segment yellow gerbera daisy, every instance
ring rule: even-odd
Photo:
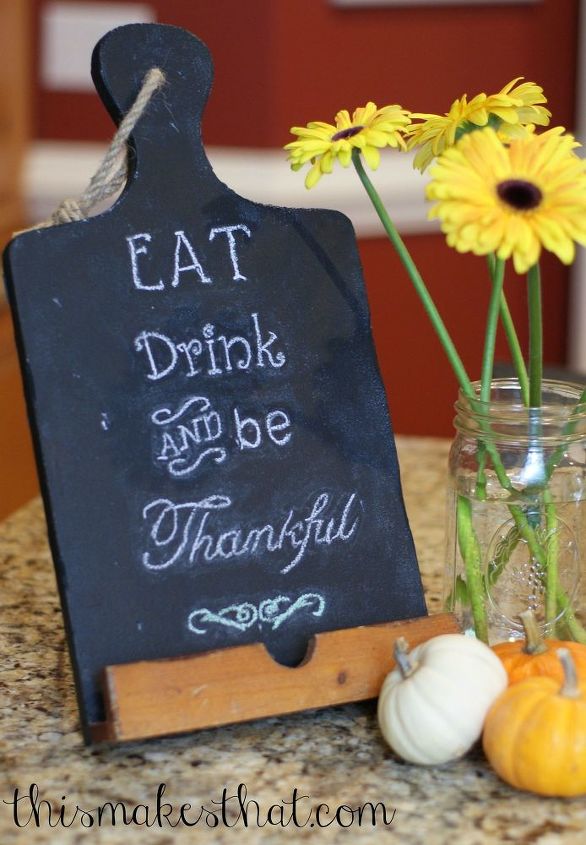
[[[331,173],[336,159],[346,168],[350,163],[353,149],[359,149],[371,169],[376,169],[380,161],[380,149],[388,146],[406,148],[403,133],[410,122],[410,114],[397,105],[386,106],[380,109],[372,102],[368,102],[366,106],[355,110],[351,118],[348,110],[340,110],[335,117],[335,125],[322,122],[311,122],[305,127],[291,127],[291,133],[298,136],[298,140],[289,143],[284,148],[289,151],[288,159],[293,170],[298,170],[309,161],[313,165],[306,175],[305,184],[307,188],[313,187],[324,173]]]
[[[414,160],[414,167],[422,172],[426,169],[434,158],[453,145],[463,132],[490,125],[497,130],[503,141],[531,134],[535,125],[547,126],[552,113],[539,104],[547,102],[541,87],[530,81],[516,85],[523,77],[518,77],[503,87],[499,93],[492,95],[478,94],[469,103],[465,94],[453,103],[448,113],[442,116],[415,112],[412,117],[423,121],[411,125],[408,130],[409,138],[408,149],[419,148]]]
[[[575,254],[574,241],[586,246],[586,163],[572,151],[580,144],[560,126],[542,133],[516,139],[506,146],[491,128],[467,134],[441,155],[431,172],[432,180],[426,190],[427,198],[438,203],[431,209],[429,216],[439,218],[448,243],[459,251],[485,255],[494,252],[502,260],[512,256],[516,272],[524,273],[538,261],[542,247],[556,254],[564,264],[571,264]]]

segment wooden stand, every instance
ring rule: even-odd
[[[412,647],[438,634],[459,632],[457,623],[450,613],[416,619],[321,633],[312,638],[304,661],[295,668],[284,667],[272,660],[262,643],[212,651],[188,657],[140,662],[105,667],[103,687],[107,717],[105,723],[91,725],[91,741],[125,741],[185,732],[276,715],[369,699],[378,695],[384,679],[393,666],[393,642],[403,635]]]

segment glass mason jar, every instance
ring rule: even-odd
[[[444,601],[446,609],[454,611],[464,631],[492,643],[523,637],[519,613],[531,608],[545,636],[586,642],[586,393],[582,385],[544,380],[541,408],[524,407],[517,379],[493,380],[489,403],[459,395],[454,423],[457,433],[450,452],[449,471],[446,576],[444,580]],[[479,396],[480,384],[474,384],[475,395]]]

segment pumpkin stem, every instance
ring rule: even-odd
[[[532,610],[529,608],[518,615],[524,627],[526,641],[523,650],[524,654],[535,655],[542,654],[547,651],[547,647],[539,630],[535,616]]]
[[[564,681],[559,694],[568,698],[579,698],[581,694],[579,689],[578,678],[575,663],[568,648],[560,648],[555,651],[562,663],[564,674]]]
[[[403,679],[405,679],[412,675],[416,671],[416,667],[414,666],[409,658],[409,646],[407,641],[404,637],[400,637],[395,641],[393,649],[395,660],[401,673]]]

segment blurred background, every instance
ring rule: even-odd
[[[310,193],[303,188],[303,175],[290,173],[281,148],[290,139],[288,127],[314,120],[331,121],[340,108],[354,109],[372,99],[380,106],[396,102],[410,110],[443,113],[461,94],[495,93],[517,75],[543,85],[556,125],[562,125],[584,138],[586,75],[582,62],[586,41],[582,0],[293,0],[146,0],[141,2],[102,0],[0,0],[0,235],[3,246],[15,231],[44,219],[65,197],[78,195],[87,184],[114,129],[94,90],[89,73],[91,49],[104,32],[123,23],[156,21],[184,26],[208,44],[215,62],[215,81],[204,122],[204,139],[218,176],[250,199],[282,205],[319,205],[344,210],[354,222],[369,296],[375,342],[396,433],[450,436],[456,385],[440,347],[397,259],[380,231],[356,177],[349,171],[325,177]],[[454,254],[426,218],[423,177],[412,171],[410,158],[389,152],[374,179],[400,227],[462,354],[471,377],[478,377],[489,288],[484,259]],[[0,292],[0,519],[37,493],[37,485],[9,310]],[[549,255],[543,261],[546,363],[555,371],[560,367],[578,374],[586,371],[586,338],[578,323],[586,324],[586,270],[581,259],[570,271]],[[510,271],[507,290],[522,341],[526,345],[524,282]],[[501,337],[496,357],[507,358]]]

